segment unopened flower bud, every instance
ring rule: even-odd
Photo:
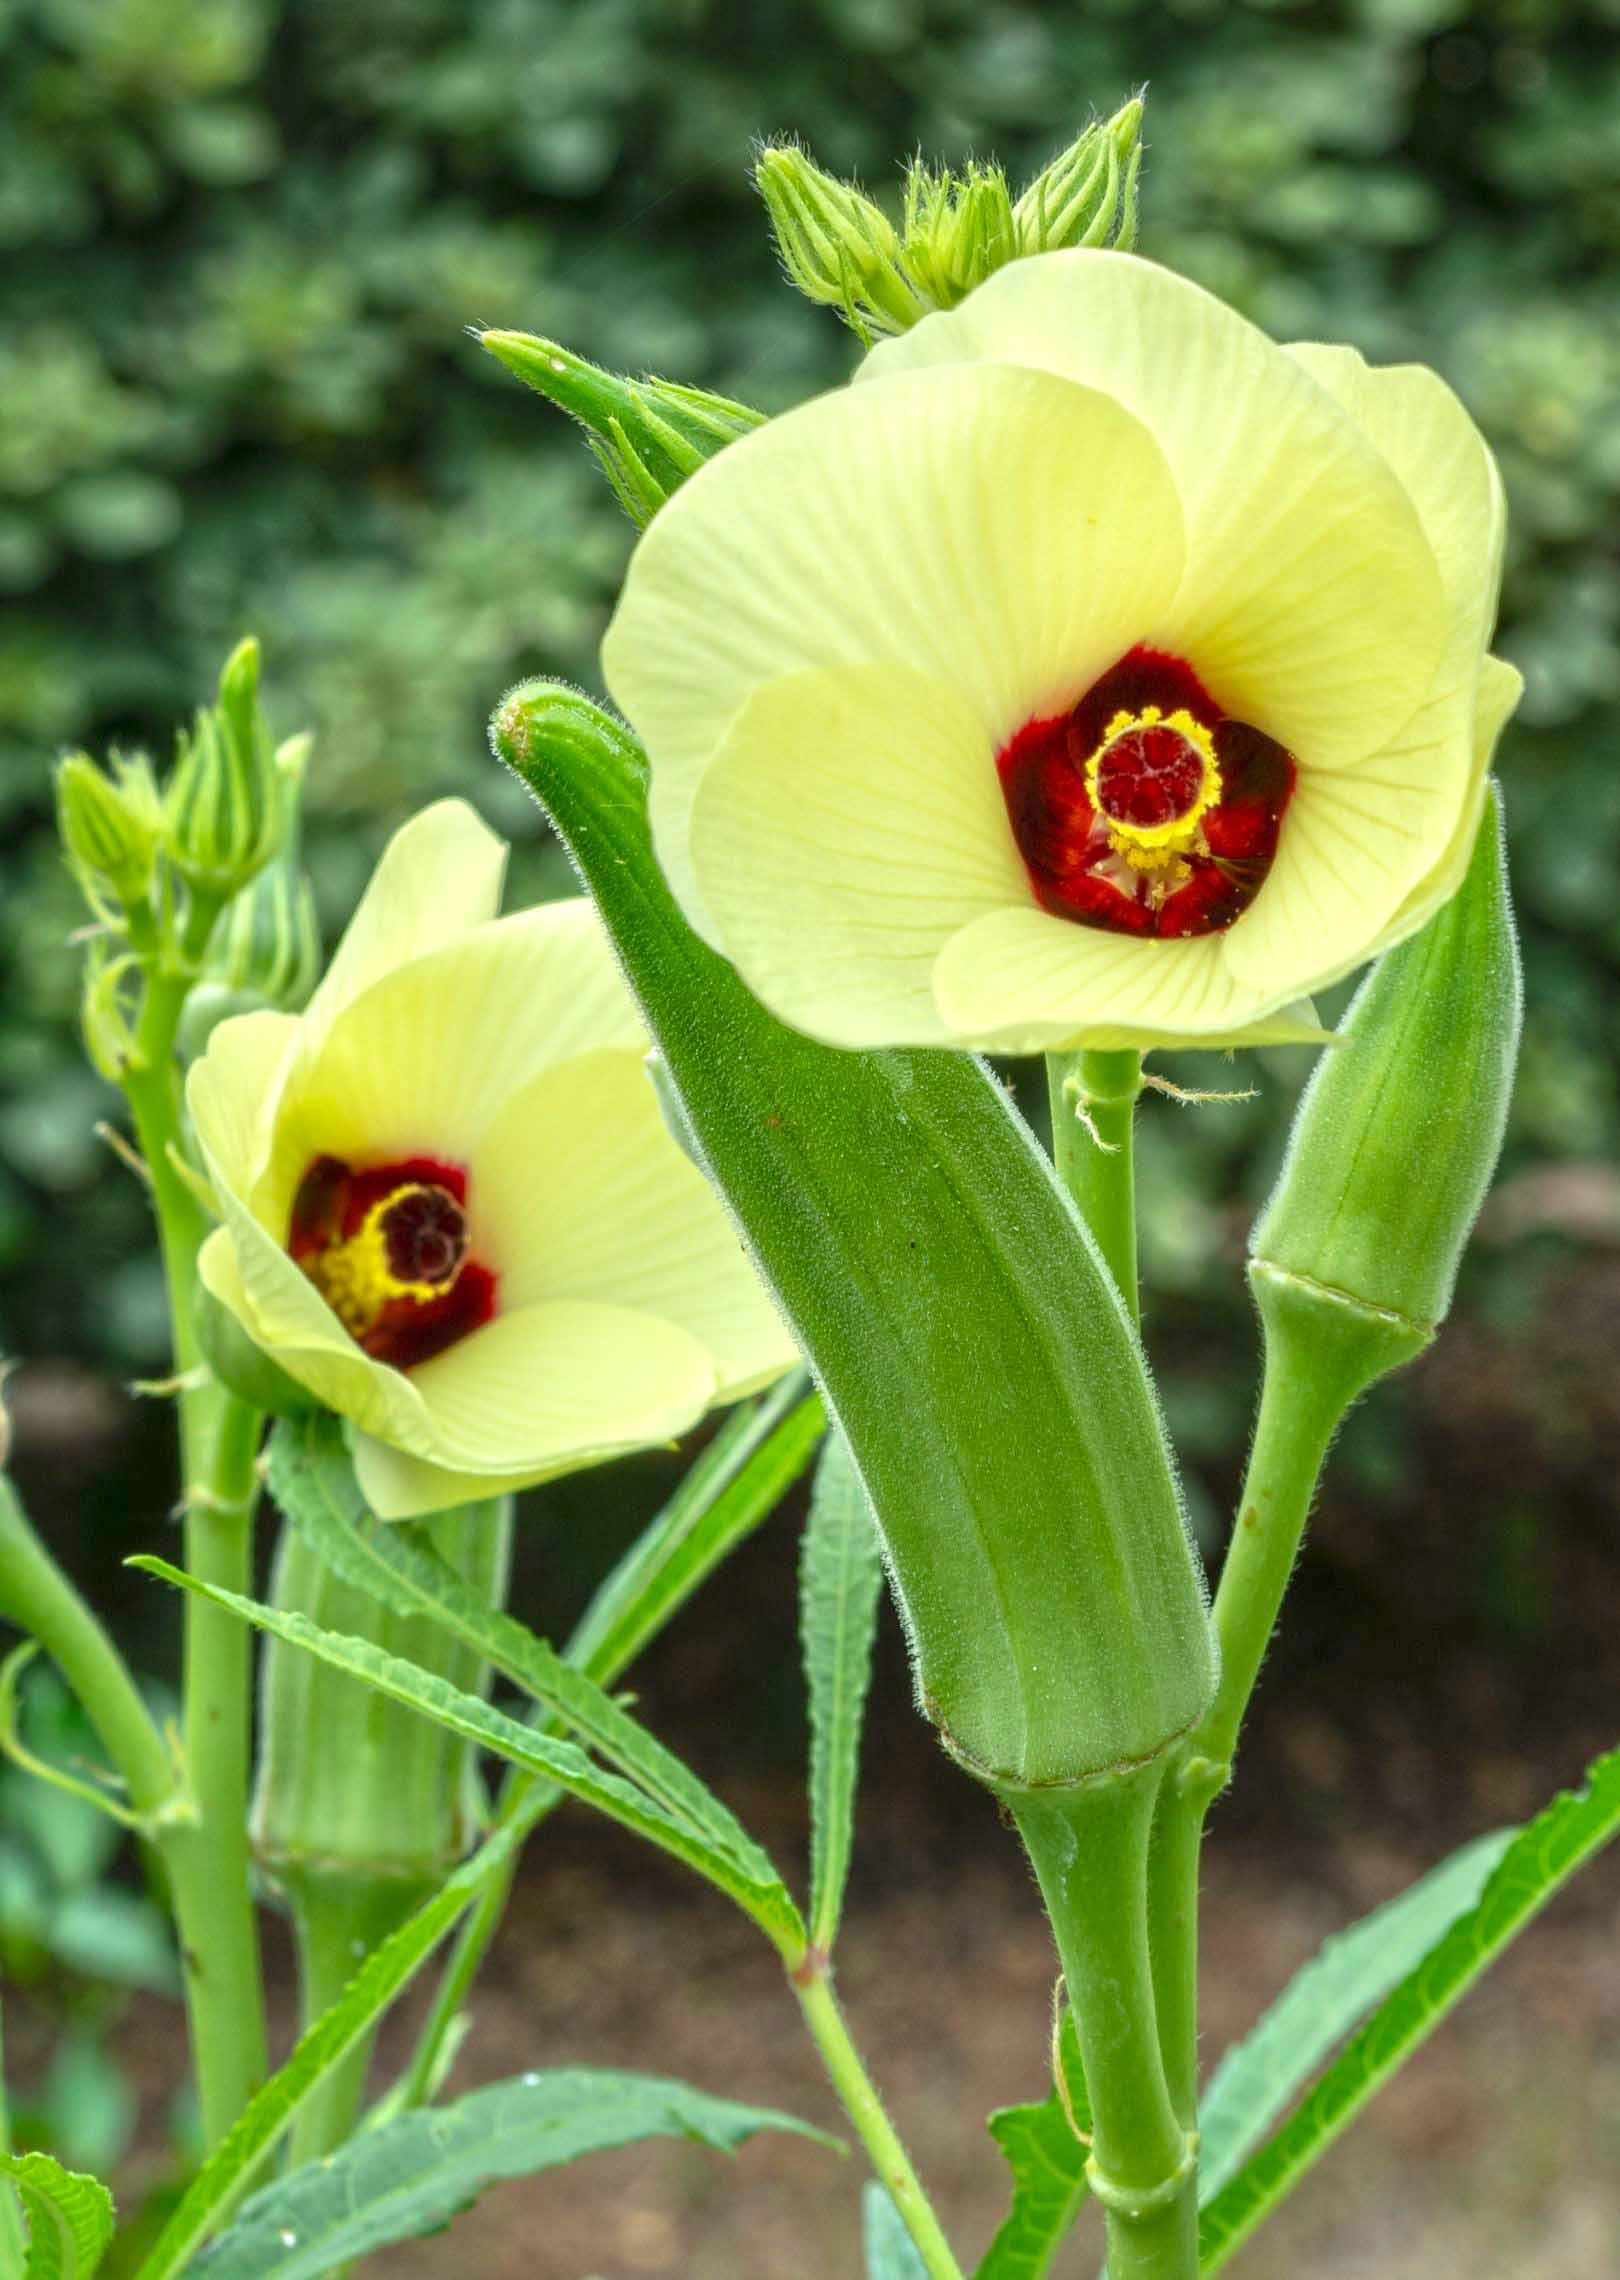
[[[56,773],[55,786],[60,835],[70,863],[90,902],[99,907],[106,894],[125,907],[143,900],[149,889],[164,828],[161,803],[145,756],[114,756],[109,774],[81,752],[64,759]]]
[[[1011,197],[1003,171],[996,165],[971,160],[963,175],[935,171],[916,159],[907,172],[902,253],[905,266],[933,309],[950,309],[1020,251]]]
[[[835,308],[862,339],[907,330],[931,305],[905,271],[898,234],[879,206],[857,187],[826,172],[795,144],[768,144],[761,151],[755,167],[755,184],[764,202],[783,265],[791,282],[811,301]]]
[[[193,732],[182,736],[166,802],[170,847],[177,867],[192,885],[223,898],[234,894],[270,860],[280,846],[283,830],[283,801],[272,745],[258,700],[259,652],[257,640],[240,642],[222,670],[217,706],[199,710]]]
[[[1320,1340],[1352,1394],[1423,1350],[1449,1309],[1462,1251],[1484,1198],[1501,1149],[1520,1034],[1521,984],[1497,803],[1492,792],[1463,886],[1422,931],[1386,954],[1361,986],[1340,1027],[1341,1046],[1324,1054],[1300,1103],[1281,1176],[1251,1238],[1251,1279],[1268,1329]]]
[[[701,465],[729,443],[763,423],[764,415],[720,395],[656,379],[631,380],[611,373],[541,337],[517,332],[485,331],[480,344],[522,380],[555,403],[583,426],[593,451],[623,507],[640,528],[645,528],[664,501]]]
[[[1136,191],[1141,159],[1142,101],[1136,97],[1107,120],[1091,125],[1031,181],[1013,209],[1020,255],[1073,247],[1113,247],[1124,252],[1133,249],[1136,235]]]

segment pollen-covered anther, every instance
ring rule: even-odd
[[[1133,870],[1152,873],[1180,867],[1179,858],[1191,851],[1205,852],[1199,823],[1221,797],[1221,775],[1211,731],[1183,707],[1167,713],[1151,703],[1135,713],[1120,710],[1107,722],[1102,741],[1087,763],[1085,777],[1087,795],[1107,827],[1113,848]]]

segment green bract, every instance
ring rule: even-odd
[[[1123,1761],[1151,1757],[1201,1713],[1212,1690],[1211,1646],[1202,1595],[1141,1353],[1097,1253],[1039,1151],[986,1068],[963,1055],[922,1052],[850,1053],[824,1048],[775,1022],[680,917],[652,854],[646,815],[644,757],[626,731],[573,691],[541,682],[517,689],[496,715],[496,748],[543,799],[597,898],[709,1170],[732,1206],[845,1431],[884,1535],[924,1707],[970,1770],[1012,1788],[1079,1782]]]
[[[140,901],[150,886],[163,829],[162,811],[148,762],[141,756],[113,758],[113,775],[106,774],[86,755],[78,752],[62,760],[55,781],[59,830],[69,862],[92,903],[102,891],[126,905]]]
[[[671,492],[720,448],[763,423],[764,415],[730,399],[660,379],[630,380],[609,372],[543,338],[518,332],[484,331],[479,343],[518,377],[559,406],[584,427],[593,450],[624,509],[642,529]]]
[[[1286,1314],[1302,1330],[1319,1321],[1364,1359],[1365,1382],[1423,1350],[1449,1308],[1460,1257],[1485,1195],[1501,1148],[1519,1042],[1522,992],[1497,801],[1491,794],[1462,889],[1420,933],[1384,956],[1358,990],[1340,1030],[1341,1048],[1323,1055],[1301,1101],[1279,1181],[1251,1237],[1251,1279],[1269,1324]]]
[[[198,711],[193,731],[181,737],[175,770],[167,788],[166,803],[170,846],[176,866],[192,884],[221,895],[233,894],[273,857],[283,837],[283,792],[269,735],[258,701],[259,645],[251,637],[239,644],[222,670],[217,706]]]

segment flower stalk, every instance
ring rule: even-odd
[[[1095,1240],[1134,1325],[1140,1323],[1134,1173],[1134,1114],[1142,1086],[1142,1054],[1131,1050],[1099,1050],[1046,1056],[1055,1165]]]

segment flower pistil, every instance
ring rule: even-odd
[[[464,1169],[424,1157],[358,1171],[334,1156],[321,1156],[308,1167],[295,1196],[287,1248],[364,1352],[404,1370],[427,1361],[492,1317],[496,1278],[471,1258]]]

